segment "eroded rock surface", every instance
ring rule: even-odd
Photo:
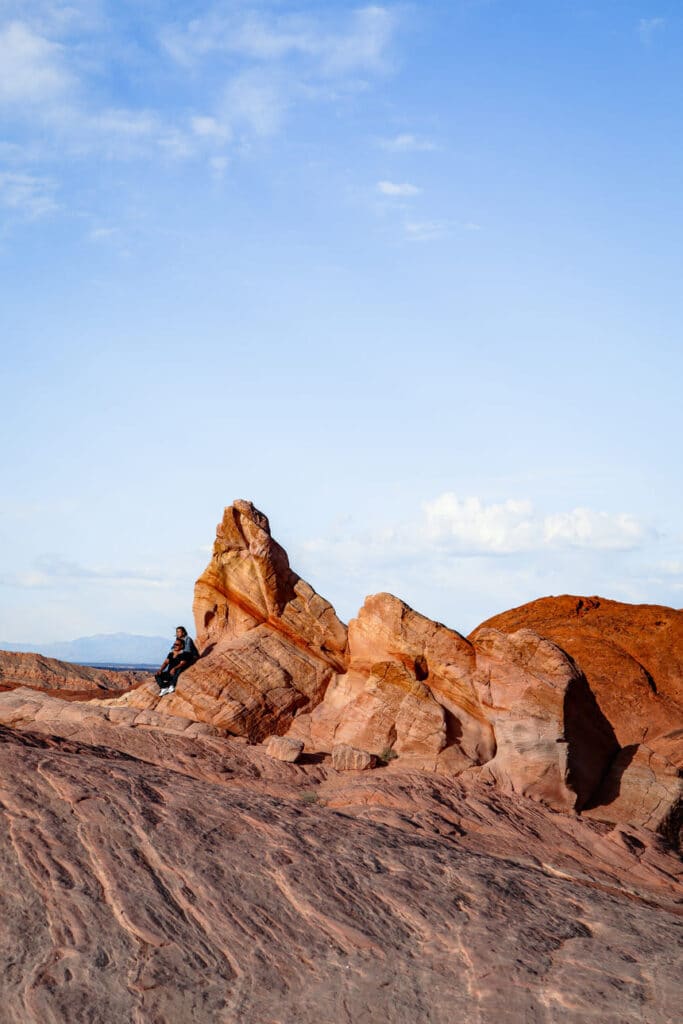
[[[83,666],[45,657],[39,654],[0,651],[0,689],[9,689],[19,686],[30,686],[40,690],[68,692],[82,694],[89,692],[96,693],[104,691],[120,691],[137,686],[150,678],[149,673],[140,671],[117,671]]]
[[[314,707],[322,698],[333,675],[345,670],[347,659],[347,631],[329,603],[291,570],[285,550],[272,538],[267,517],[247,501],[237,501],[227,508],[219,525],[211,560],[195,587],[194,612],[200,660],[181,676],[175,694],[165,699],[164,712],[187,716],[256,740],[285,732],[297,713]],[[159,691],[153,684],[121,699],[123,704],[155,708]]]
[[[651,831],[582,820],[484,784],[468,771],[455,780],[400,768],[400,759],[368,773],[337,773],[326,759],[294,766],[271,759],[265,749],[190,723],[180,730],[174,716],[89,704],[70,704],[26,690],[0,695],[0,865],[0,973],[6,1024],[179,1021],[185,1024],[308,1024],[474,1020],[482,1024],[531,1022],[675,1024],[680,1012],[681,864]]]
[[[347,630],[330,605],[293,572],[264,515],[246,501],[226,508],[209,565],[196,584],[194,612],[201,659],[181,676],[175,694],[163,697],[150,680],[113,699],[63,700],[102,692],[103,674],[33,656],[0,655],[0,667],[26,657],[24,674],[0,676],[0,829],[0,969],[3,1024],[74,1022],[289,1024],[476,1021],[480,1024],[678,1022],[683,994],[678,959],[683,909],[679,847],[683,822],[683,612],[586,598],[544,599],[492,619],[468,637],[426,618],[389,593],[370,596]]]
[[[495,616],[481,625],[469,638],[475,640],[480,629],[492,628],[509,633],[526,627],[551,640],[567,652],[581,667],[601,709],[611,724],[621,747],[651,741],[661,734],[670,732],[674,721],[681,721],[683,714],[683,611],[654,605],[632,605],[600,598],[564,595],[559,597],[546,597]]]
[[[608,722],[620,747],[599,790],[588,800],[587,814],[612,822],[629,821],[657,829],[680,846],[683,823],[683,611],[652,605],[631,605],[595,597],[564,596],[541,599],[489,619],[469,637],[476,646],[481,635],[494,627],[498,632],[515,633],[521,628],[531,628],[567,651],[585,677],[602,715]],[[579,718],[577,728],[582,728],[586,718]]]

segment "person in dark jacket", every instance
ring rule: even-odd
[[[160,689],[160,695],[164,695],[175,690],[177,679],[183,660],[183,641],[177,638],[166,658],[155,675],[155,679]]]
[[[176,639],[171,650],[164,663],[155,677],[160,688],[160,696],[166,695],[175,691],[179,675],[193,664],[199,657],[199,653],[193,640],[188,634],[184,626],[177,626],[176,631]]]

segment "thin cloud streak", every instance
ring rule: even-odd
[[[410,198],[418,195],[423,191],[417,186],[410,183],[397,183],[385,180],[377,183],[377,190],[383,195],[392,198]]]

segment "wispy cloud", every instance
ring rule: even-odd
[[[162,44],[173,59],[186,66],[190,66],[212,54],[219,53],[236,55],[260,62],[281,62],[293,58],[304,58],[310,61],[318,74],[333,76],[385,70],[389,48],[396,31],[399,18],[395,12],[385,7],[374,5],[355,10],[340,23],[332,24],[329,17],[239,9],[226,12],[224,8],[217,5],[207,13],[186,23],[166,27],[161,33]]]
[[[444,222],[436,221],[407,221],[404,226],[407,237],[411,240],[424,242],[438,239],[444,236],[446,232],[446,226]]]
[[[54,555],[43,555],[38,558],[30,569],[0,576],[0,585],[22,589],[45,589],[58,588],[67,585],[101,584],[106,586],[119,585],[131,585],[156,588],[161,588],[171,585],[174,581],[167,576],[152,570],[135,570],[97,566],[84,566],[76,562]]]
[[[0,204],[30,220],[35,220],[57,211],[59,207],[55,197],[57,189],[56,183],[51,179],[25,173],[11,172],[0,172]]]
[[[393,198],[407,198],[415,196],[421,193],[422,189],[412,183],[397,183],[385,180],[377,183],[377,191],[382,195]]]
[[[13,21],[0,30],[0,104],[6,106],[16,104],[54,104],[74,87],[74,80],[66,66],[63,47],[38,34],[22,21]]]
[[[433,151],[437,149],[436,144],[426,139],[421,138],[412,134],[400,134],[391,138],[387,138],[380,140],[380,146],[387,151],[399,153],[412,152],[422,152]]]
[[[663,29],[666,23],[666,19],[659,17],[654,17],[650,18],[640,18],[638,25],[638,33],[642,42],[647,46],[651,43],[656,33]]]
[[[0,4],[0,105],[12,130],[2,145],[3,155],[17,167],[65,156],[83,160],[94,156],[113,161],[159,158],[174,160],[200,159],[214,176],[223,172],[226,159],[248,151],[252,140],[274,136],[294,109],[313,102],[335,102],[342,93],[367,87],[368,79],[390,70],[392,48],[401,21],[398,11],[378,4],[343,12],[328,10],[289,14],[263,3],[225,5],[200,3],[193,19],[156,28],[135,45],[99,0],[74,0],[70,3],[45,0],[7,0]],[[149,73],[169,82],[170,88],[149,103],[139,102],[154,95],[137,87]],[[105,53],[118,47],[124,55],[113,74]],[[121,89],[120,76],[130,70],[129,88]],[[117,101],[124,93],[133,98],[128,105]]]

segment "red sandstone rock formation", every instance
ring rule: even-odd
[[[95,668],[64,662],[33,653],[20,653],[0,651],[0,689],[10,689],[20,686],[30,686],[38,689],[52,691],[68,691],[81,694],[124,690],[132,686],[138,686],[149,678],[149,673],[138,671],[118,671]]]
[[[524,628],[531,629],[562,647],[580,665],[603,712],[610,722],[621,747],[652,740],[670,731],[672,721],[680,720],[683,709],[683,611],[652,605],[631,605],[596,597],[565,596],[543,598],[495,616],[482,624],[470,637],[475,640],[479,629],[491,627],[507,633]]]
[[[470,636],[475,645],[483,632],[491,628],[507,633],[528,627],[567,650],[585,676],[600,709],[614,731],[621,749],[586,813],[610,821],[633,821],[661,831],[680,844],[683,816],[683,611],[652,605],[631,605],[595,597],[546,597],[489,619]]]
[[[488,621],[467,639],[384,593],[368,598],[347,632],[331,607],[294,573],[261,512],[238,501],[225,512],[210,565],[196,585],[195,612],[202,659],[182,676],[175,696],[160,698],[153,682],[112,700],[66,702],[25,687],[0,694],[0,975],[3,987],[2,1019],[11,1024],[179,1020],[187,1024],[298,1024],[475,1020],[483,1024],[516,1024],[520,1021],[677,1023],[683,992],[675,955],[681,933],[681,862],[670,847],[680,841],[683,749],[681,612],[591,599],[546,599]],[[34,675],[65,694],[84,687],[80,668]]]
[[[681,667],[681,612],[585,599],[546,599],[491,620],[467,638],[411,609],[388,593],[369,597],[347,631],[330,606],[290,569],[285,552],[271,537],[267,518],[248,502],[234,502],[219,525],[212,561],[195,586],[195,616],[202,659],[181,677],[176,694],[161,701],[154,683],[112,702],[205,722],[253,740],[284,734],[305,744],[306,754],[329,753],[340,744],[364,752],[377,761],[398,756],[403,766],[430,770],[453,777],[464,771],[478,772],[505,791],[540,800],[556,810],[582,811],[602,820],[646,825],[679,842],[683,799],[680,681],[672,665]],[[672,649],[666,657],[652,641],[652,631]]]
[[[174,696],[164,698],[164,711],[200,720],[256,740],[285,732],[298,712],[314,707],[321,699],[334,674],[345,669],[347,658],[347,632],[331,605],[290,569],[286,551],[271,537],[268,519],[249,502],[239,500],[227,508],[219,525],[211,561],[195,586],[194,614],[201,659],[181,676]],[[157,706],[158,688],[152,684],[123,701],[141,708]]]
[[[381,756],[390,751],[415,766],[453,774],[486,763],[486,774],[507,790],[538,799],[561,811],[583,807],[598,790],[618,747],[612,730],[597,706],[583,675],[561,649],[526,629],[509,637],[497,630],[481,631],[474,645],[459,634],[420,615],[392,595],[380,594],[367,599],[357,618],[349,624],[349,671],[332,681],[324,697],[310,715],[296,718],[290,733],[304,739],[308,749],[329,751],[340,742]]]

